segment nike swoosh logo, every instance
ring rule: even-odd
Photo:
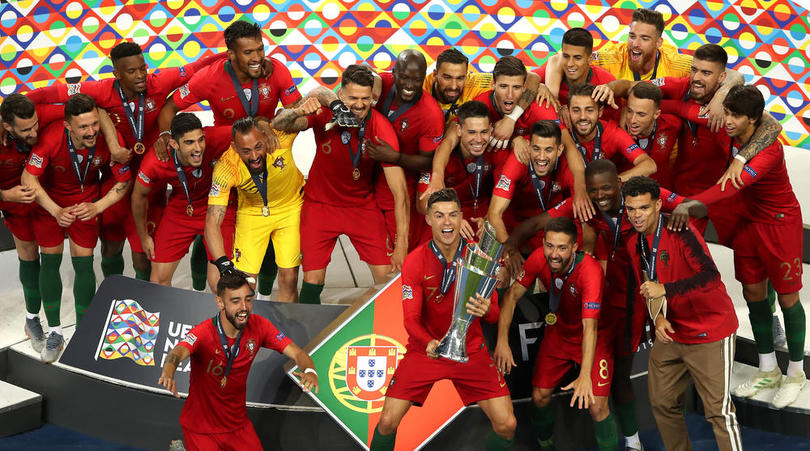
[[[603,382],[605,383],[599,382],[597,383],[598,387],[602,387],[608,385],[609,382]]]
[[[424,280],[428,280],[436,276],[434,275],[426,275],[425,277],[424,275]]]
[[[505,383],[501,383],[500,386],[500,388],[502,388],[507,384]]]
[[[224,98],[226,97],[221,97],[221,102],[226,102],[234,98],[234,96],[230,96],[232,97]]]

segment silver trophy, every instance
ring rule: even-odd
[[[468,244],[464,254],[456,263],[456,270],[453,317],[450,328],[434,351],[441,357],[463,363],[468,361],[466,350],[466,335],[473,316],[467,313],[467,302],[477,293],[486,298],[490,297],[497,283],[496,275],[500,267],[498,263],[503,247],[495,238],[495,231],[489,222],[485,222],[483,236],[478,244]]]

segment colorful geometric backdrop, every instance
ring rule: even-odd
[[[810,25],[807,10],[787,0],[688,1],[684,0],[578,0],[579,6],[566,1],[539,2],[524,0],[388,0],[322,1],[272,0],[268,1],[174,0],[165,2],[97,0],[73,1],[9,1],[0,6],[0,92],[4,95],[67,80],[94,79],[112,76],[107,53],[121,39],[132,39],[144,48],[148,65],[156,69],[181,65],[210,53],[224,51],[222,31],[231,21],[244,17],[260,24],[265,32],[270,53],[286,62],[303,93],[320,83],[334,88],[341,71],[348,65],[364,60],[380,70],[390,69],[396,54],[406,48],[419,47],[431,63],[446,46],[459,46],[470,58],[476,71],[489,71],[500,56],[513,53],[533,69],[559,48],[563,32],[571,26],[585,26],[595,36],[597,50],[604,42],[625,40],[632,9],[645,6],[663,12],[667,21],[666,38],[689,54],[706,41],[724,46],[730,55],[730,66],[745,74],[746,82],[757,84],[766,96],[766,108],[783,124],[786,143],[810,149]]]

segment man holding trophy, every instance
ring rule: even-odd
[[[402,297],[405,327],[409,335],[407,350],[390,383],[382,413],[371,443],[370,450],[393,450],[398,425],[412,405],[422,405],[434,383],[442,379],[451,379],[464,404],[477,403],[492,422],[493,429],[486,441],[486,450],[505,450],[511,447],[516,425],[510,394],[502,375],[498,372],[486,348],[478,319],[494,324],[500,312],[494,288],[501,246],[494,238],[494,229],[487,223],[480,243],[470,244],[459,233],[463,217],[457,193],[450,188],[433,192],[428,201],[426,220],[432,231],[432,240],[419,246],[405,258],[402,270]]]
[[[640,293],[645,299],[655,327],[655,342],[649,357],[649,396],[653,413],[666,450],[691,450],[683,411],[683,395],[691,378],[703,403],[706,418],[712,425],[719,450],[742,450],[742,442],[729,387],[731,370],[734,358],[735,333],[738,323],[734,308],[702,236],[694,232],[694,226],[671,232],[665,225],[666,218],[660,211],[662,203],[658,183],[647,177],[633,177],[622,186],[627,216],[636,233],[627,240],[626,245],[635,276],[640,283]]]

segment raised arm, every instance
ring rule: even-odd
[[[300,378],[300,383],[304,392],[308,392],[313,391],[318,394],[318,376],[315,370],[315,365],[309,354],[294,343],[289,343],[284,349],[283,354],[295,362],[300,371],[293,373]]]

